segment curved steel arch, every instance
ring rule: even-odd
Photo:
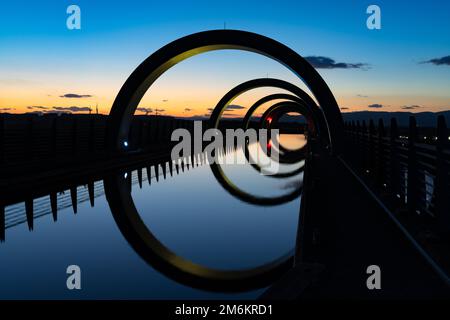
[[[242,190],[229,179],[227,177],[220,164],[214,161],[210,166],[210,167],[214,176],[221,186],[232,195],[247,203],[258,205],[265,205],[265,206],[282,204],[293,200],[300,196],[302,189],[301,185],[284,195],[273,197],[268,197],[256,196],[247,192]],[[281,178],[289,177],[297,174],[303,171],[303,165],[292,173],[278,173],[270,176],[270,177]],[[253,163],[249,159],[250,156],[246,145],[244,145],[244,154],[250,165],[257,171],[261,172],[261,168],[257,165]],[[218,120],[215,122],[215,118],[219,113],[214,114],[214,111],[219,109],[214,109],[213,113],[211,116],[210,121],[218,126]],[[296,106],[297,102],[279,102],[275,105],[291,104]],[[216,108],[222,108],[220,101]],[[246,83],[252,83],[250,81]]]
[[[228,292],[238,292],[265,287],[284,274],[292,267],[294,260],[293,254],[295,250],[291,250],[278,258],[267,263],[250,269],[234,270],[224,270],[209,268],[195,263],[176,254],[159,241],[142,220],[135,206],[129,187],[123,174],[117,172],[110,175],[104,180],[105,194],[114,218],[122,234],[139,256],[151,266],[171,279],[192,287],[211,291]]]
[[[294,95],[290,94],[280,93],[276,93],[278,94],[272,94],[264,97],[254,103],[247,111],[243,119],[243,130],[247,129],[251,118],[257,109],[262,105],[268,102],[275,100],[280,100],[293,101],[298,103],[302,103],[303,101],[298,97]],[[323,118],[316,120],[319,121],[323,121]],[[309,120],[313,121],[315,120],[311,119]],[[324,125],[323,123],[322,126]],[[314,128],[309,128],[312,129]]]
[[[319,131],[322,143],[329,143],[331,140],[330,132],[324,117],[323,117],[321,109],[316,105],[314,101],[307,93],[297,86],[283,80],[271,78],[259,78],[244,82],[236,86],[226,93],[217,104],[210,116],[209,123],[210,128],[218,128],[220,117],[227,107],[235,98],[244,93],[254,89],[265,87],[272,87],[286,90],[294,94],[299,99],[295,101],[301,104],[308,109],[315,124]],[[261,104],[255,106],[255,108],[251,107],[247,113],[251,110],[251,115]]]
[[[214,163],[210,165],[210,167],[212,172],[216,179],[222,187],[232,195],[244,202],[256,205],[267,206],[273,206],[278,205],[289,202],[297,198],[301,195],[302,188],[301,184],[290,192],[284,195],[274,197],[270,197],[256,196],[242,190],[227,178],[221,167]],[[304,170],[303,166],[301,167],[298,173]],[[288,175],[283,177],[288,177],[292,175]]]
[[[298,103],[293,101],[282,101],[273,105],[266,110],[262,116],[260,122],[260,127],[262,127],[266,118],[273,112],[281,109],[282,111],[287,112],[308,112],[304,105]],[[297,150],[290,150],[284,149],[278,142],[278,149],[283,152],[288,153],[284,155],[279,154],[279,162],[285,164],[293,164],[302,161],[306,154],[303,149]],[[297,174],[303,171],[303,165],[297,169],[291,172],[277,173],[269,176],[269,177],[278,178],[289,177]],[[250,158],[250,154],[247,149],[248,147],[246,144],[245,148],[246,148],[244,153],[247,160],[254,169],[261,172],[261,168],[255,163]],[[243,124],[244,129],[248,127],[248,121]]]
[[[214,50],[233,49],[255,52],[276,60],[288,68],[302,80],[309,88],[317,100],[324,113],[328,128],[332,151],[336,153],[341,150],[343,143],[343,122],[339,107],[332,93],[326,83],[314,68],[303,58],[297,53],[288,47],[270,38],[254,33],[237,30],[214,30],[196,33],[183,37],[164,46],[151,55],[136,68],[126,81],[120,90],[113,104],[108,120],[107,141],[111,151],[123,151],[128,137],[131,119],[142,97],[157,78],[174,65],[188,58],[198,54]]]
[[[266,110],[263,114],[260,119],[260,128],[264,128],[268,118],[271,117],[272,119],[270,123],[266,129],[270,130],[273,125],[277,123],[282,115],[291,112],[295,112],[304,115],[307,110],[303,105],[293,102],[281,102],[272,106]],[[303,147],[297,150],[289,150],[285,148],[278,142],[278,146],[279,150],[288,154],[292,155],[296,154],[297,156],[302,155],[305,151],[301,151]],[[291,159],[290,161],[296,161]]]
[[[309,110],[302,104],[297,102],[291,101],[282,101],[273,105],[266,110],[260,118],[259,127],[264,129],[264,125],[266,121],[266,119],[270,116],[275,112],[281,112],[285,113],[292,112],[296,112],[301,114],[308,113]],[[280,151],[284,151],[293,154],[294,150],[290,151],[284,148],[278,142],[278,147]],[[280,153],[280,163],[289,163],[293,163],[297,160],[291,159],[285,162],[282,158]],[[248,122],[246,122],[242,125],[246,128],[248,127]],[[278,120],[276,117],[274,120]],[[270,127],[265,129],[271,129]],[[270,124],[273,125],[273,122]]]

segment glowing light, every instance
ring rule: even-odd
[[[270,124],[272,121],[272,117],[268,117],[267,120],[268,123]]]
[[[124,141],[123,144],[125,147],[128,147],[128,142],[126,141]]]

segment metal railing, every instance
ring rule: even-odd
[[[391,120],[390,125],[386,128],[381,119],[376,126],[371,119],[369,124],[351,121],[345,124],[346,139],[347,143],[346,159],[359,174],[382,199],[391,210],[397,213],[420,233],[445,238],[450,237],[450,181],[449,177],[450,159],[450,152],[449,133],[443,116],[437,117],[437,126],[430,133],[430,128],[421,129],[417,126],[416,119],[412,115],[408,128],[398,128],[396,119]]]

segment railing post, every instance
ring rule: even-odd
[[[408,148],[408,160],[407,187],[407,205],[409,213],[415,213],[417,209],[419,193],[419,180],[417,158],[416,150],[417,132],[417,126],[415,117],[411,115],[409,122]]]
[[[5,119],[4,115],[0,114],[0,165],[3,165],[5,161],[4,147],[5,141]]]
[[[78,141],[78,125],[76,116],[73,115],[72,132],[72,151],[74,156],[77,156],[78,146],[77,147]]]
[[[397,122],[395,118],[391,118],[390,129],[390,156],[389,177],[388,190],[392,197],[393,202],[396,203],[398,202],[398,195],[400,195],[400,174],[399,170],[400,170],[399,164],[397,144],[398,135],[398,129]]]
[[[377,185],[383,190],[384,190],[384,184],[386,183],[385,178],[385,151],[384,142],[385,132],[384,123],[382,119],[379,119],[378,126],[378,140],[376,164],[375,175],[377,181]]]
[[[30,196],[25,199],[25,208],[27,220],[27,223],[30,231],[33,230],[34,226],[34,201],[32,197]]]
[[[368,133],[366,124],[365,120],[362,121],[361,134],[361,150],[363,159],[362,164],[362,169],[364,174],[366,174],[368,167],[369,162],[368,159],[368,150],[369,146],[368,137],[367,138]]]
[[[89,136],[88,149],[91,154],[95,153],[95,123],[96,117],[94,116],[91,117],[89,124]]]
[[[33,156],[33,116],[31,115],[28,119],[27,125],[26,134],[24,146],[24,157],[25,161],[29,161],[32,160]]]
[[[58,127],[57,129],[58,123],[58,116],[55,116],[52,123],[51,134],[51,140],[52,138],[51,145],[51,158],[55,159],[57,156],[57,141]]]
[[[359,121],[357,121],[356,124],[356,150],[355,149],[356,154],[357,168],[361,171],[363,170],[364,164],[364,158],[363,153],[364,147],[362,137],[362,129]]]
[[[57,192],[51,192],[50,195],[50,199],[51,209],[54,222],[55,221],[57,221],[58,209],[58,204]]]
[[[144,148],[144,122],[142,118],[138,118],[138,139],[137,144],[138,148]]]
[[[351,124],[351,133],[352,143],[354,147],[357,143],[357,129],[355,121],[352,121]]]
[[[444,116],[440,115],[437,121],[437,130],[436,134],[437,138],[436,147],[436,176],[434,186],[434,191],[436,215],[438,221],[438,225],[444,233],[448,234],[450,231],[450,214],[449,185],[449,166],[445,158],[445,150],[449,151],[448,132]]]
[[[148,122],[148,129],[147,127],[148,134],[147,132],[148,140],[148,144],[151,145],[153,144],[154,140],[154,123],[153,118],[154,117],[150,116]]]
[[[149,119],[150,118],[146,117],[144,122],[143,133],[143,143],[145,147],[147,150],[150,143],[149,142]]]
[[[4,241],[5,239],[5,208],[4,204],[3,204],[0,199],[0,242]]]
[[[376,154],[375,149],[376,145],[375,144],[375,127],[374,122],[371,118],[369,122],[368,139],[368,165],[369,175],[373,177],[375,177],[376,160],[375,158]]]

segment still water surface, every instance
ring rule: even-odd
[[[249,299],[258,297],[265,288],[236,294],[214,293],[185,286],[168,278],[147,264],[132,248],[119,231],[103,192],[102,182],[98,180],[95,184],[95,206],[91,207],[87,200],[85,186],[78,187],[78,211],[76,215],[67,203],[67,195],[58,195],[60,208],[58,215],[58,222],[54,222],[50,213],[48,197],[35,199],[35,217],[34,230],[30,232],[25,222],[6,229],[6,241],[0,244],[0,299],[7,299],[117,299]],[[266,207],[245,203],[230,194],[217,182],[208,165],[203,165],[165,179],[161,177],[156,182],[155,171],[151,172],[151,186],[144,169],[142,189],[137,182],[136,172],[132,173],[132,194],[135,205],[146,225],[162,243],[180,256],[205,266],[222,269],[235,269],[255,267],[277,258],[292,250],[295,244],[300,202],[299,198],[284,204]],[[253,194],[263,196],[278,196],[286,193],[302,182],[302,174],[290,178],[278,179],[261,175],[248,165],[226,165],[223,172],[239,187]],[[82,290],[67,290],[66,285],[66,267],[73,264],[80,266],[82,275]],[[23,212],[24,204],[20,203],[6,208],[6,216]],[[299,143],[298,138],[291,137],[291,143]],[[238,157],[243,157],[242,151],[235,151]],[[283,168],[287,170],[297,165],[290,165]]]

